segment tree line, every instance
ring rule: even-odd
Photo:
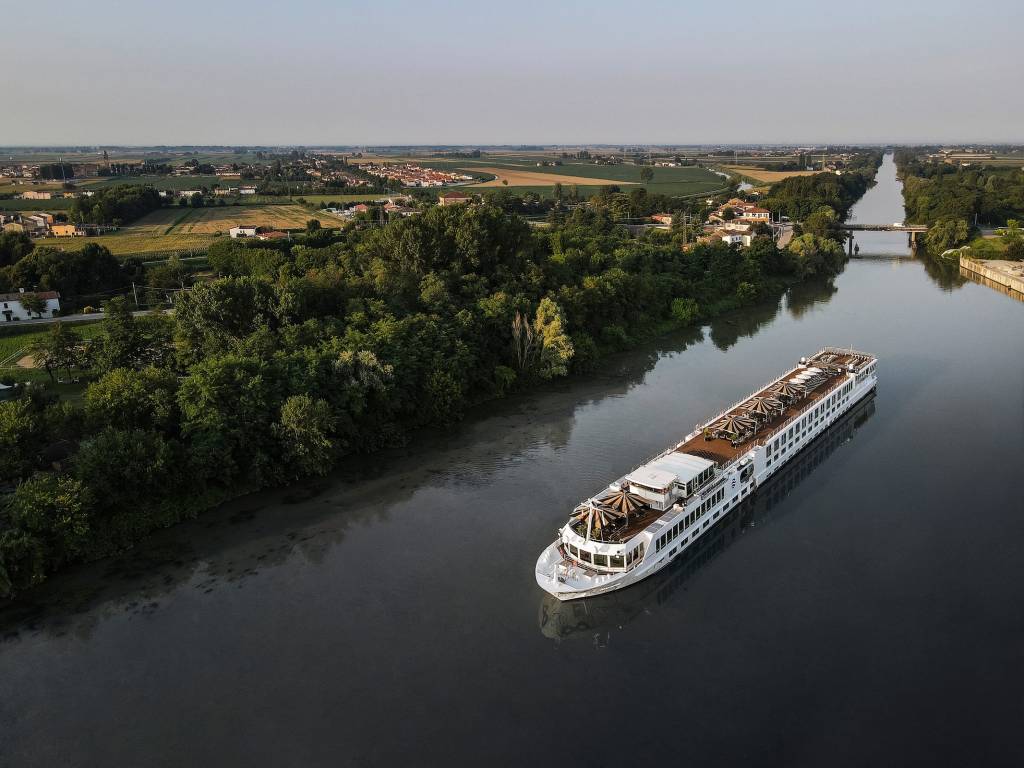
[[[178,293],[173,314],[134,318],[125,299],[110,301],[102,333],[88,342],[59,324],[32,354],[55,378],[83,378],[89,382],[80,403],[56,400],[41,387],[28,387],[0,406],[0,473],[9,490],[0,506],[0,594],[9,595],[40,582],[66,563],[102,556],[128,546],[155,528],[172,524],[240,493],[327,472],[351,454],[399,443],[415,428],[457,421],[470,406],[547,380],[593,370],[604,354],[633,345],[642,337],[760,301],[806,276],[832,274],[841,266],[807,249],[780,250],[768,236],[742,250],[719,243],[688,244],[680,233],[654,232],[636,240],[615,224],[607,207],[579,207],[540,231],[495,205],[437,207],[382,227],[331,232],[313,229],[291,242],[224,241],[211,248],[209,260],[218,277]]]
[[[124,225],[160,208],[163,204],[163,199],[153,187],[138,185],[120,185],[97,190],[90,196],[83,196],[76,198],[70,210],[71,221],[82,224],[107,225]]]
[[[919,150],[907,149],[895,152],[895,159],[903,184],[904,201],[908,221],[930,225],[926,240],[930,252],[937,253],[966,243],[974,233],[975,225],[1004,226],[1009,221],[1024,218],[1024,172],[1018,167],[972,165],[967,167],[928,160],[920,156]],[[1016,253],[1019,248],[1016,237],[1010,237]]]

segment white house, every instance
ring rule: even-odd
[[[255,195],[257,191],[255,187],[242,187],[238,190],[240,195]]]
[[[182,190],[177,193],[180,198],[184,198],[186,197],[190,198],[196,195],[201,195],[203,191],[199,190]]]
[[[252,237],[256,236],[258,233],[258,226],[238,225],[229,229],[229,234],[231,238]]]
[[[60,307],[59,300],[59,293],[53,291],[26,293],[23,288],[19,293],[12,293],[0,294],[0,312],[5,322],[27,319],[38,317],[47,318],[55,317],[54,313],[59,311]],[[37,314],[29,312],[22,304],[23,297],[32,295],[37,296],[45,302],[45,307],[43,311]]]

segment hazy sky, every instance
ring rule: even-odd
[[[58,0],[41,4],[0,0],[0,71],[6,73],[0,104],[0,144],[386,144],[818,142],[1024,140],[1024,4],[1023,0],[803,2],[780,1],[572,2],[521,0],[500,3],[387,0],[278,2]]]

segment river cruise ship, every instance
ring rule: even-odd
[[[688,549],[722,516],[746,498],[834,422],[877,387],[877,359],[872,355],[850,349],[826,347],[704,424],[699,426],[681,441],[578,505],[552,544],[543,551],[535,566],[537,584],[560,600],[583,598],[627,587],[657,572]]]

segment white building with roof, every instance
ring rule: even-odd
[[[55,291],[29,292],[23,290],[17,293],[6,293],[0,294],[0,315],[5,322],[37,318],[51,318],[60,310],[59,293]],[[33,314],[23,306],[22,301],[24,296],[37,296],[45,302],[45,307],[39,314]]]

